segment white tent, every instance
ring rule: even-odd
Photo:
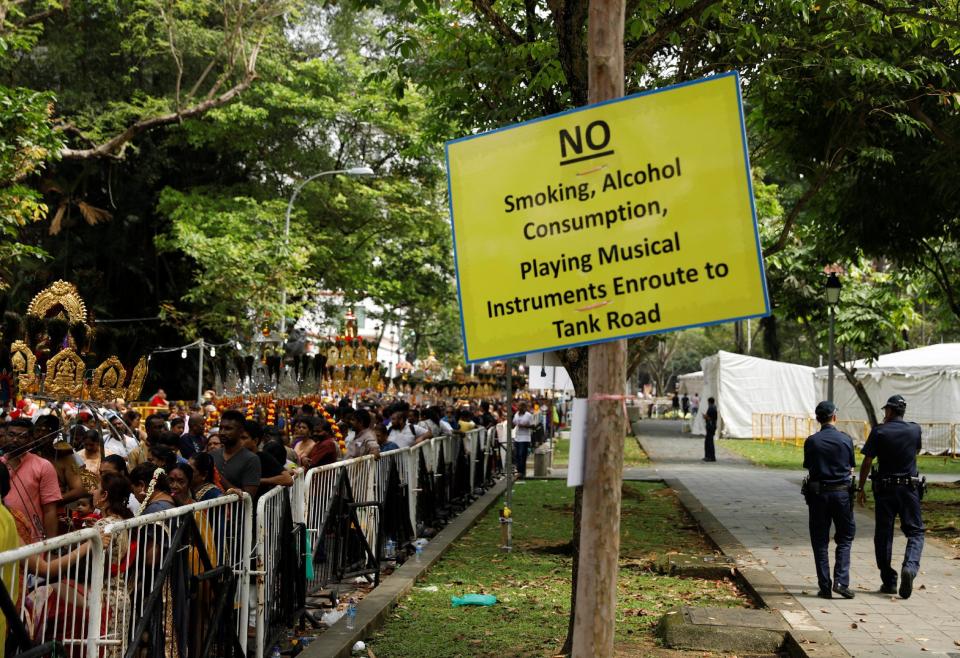
[[[907,420],[924,423],[960,423],[960,343],[934,345],[882,355],[871,363],[861,360],[851,364],[856,368],[855,377],[862,382],[879,416],[882,416],[881,405],[893,394],[903,395],[907,402]],[[866,413],[853,388],[839,370],[834,371],[834,398],[842,418],[867,420]],[[824,366],[815,370],[818,395],[825,400],[828,380],[828,367]]]
[[[707,408],[707,398],[712,397],[716,398],[720,419],[719,428],[723,436],[735,438],[751,438],[753,433],[752,426],[753,412],[809,414],[815,407],[814,369],[810,367],[767,360],[749,356],[721,351],[700,361],[703,371],[703,387],[699,413],[693,424],[692,431],[696,434],[705,435],[705,426],[703,415]]]
[[[702,395],[704,380],[703,370],[698,372],[689,373],[678,376],[678,384],[680,393],[692,396],[694,393]]]

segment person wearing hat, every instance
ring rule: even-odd
[[[822,429],[807,438],[804,444],[804,466],[808,471],[808,478],[805,484],[805,496],[809,512],[809,527],[819,587],[818,597],[830,599],[833,591],[848,599],[854,598],[854,593],[849,587],[851,549],[855,534],[852,477],[855,461],[853,441],[848,435],[836,429],[836,407],[832,402],[822,401],[816,406],[815,415]],[[833,581],[830,577],[829,546],[831,523],[835,528],[836,548]]]
[[[905,599],[911,596],[923,548],[925,531],[920,506],[923,484],[919,477],[916,458],[922,446],[921,428],[918,424],[904,421],[907,401],[900,395],[892,395],[883,407],[885,413],[884,422],[874,427],[861,451],[864,457],[861,468],[858,500],[862,507],[865,502],[864,484],[875,458],[877,462],[877,473],[872,477],[875,506],[875,528],[874,541],[876,562],[881,574],[882,585],[880,591],[887,594],[897,593]],[[900,574],[899,591],[897,587],[897,572],[891,567],[894,524],[896,516],[900,517],[902,531],[908,540]]]

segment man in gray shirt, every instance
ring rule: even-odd
[[[221,415],[219,434],[223,447],[210,453],[219,472],[226,488],[233,488],[242,490],[255,498],[260,485],[261,473],[261,464],[256,454],[243,447],[241,442],[244,432],[244,414],[235,410],[228,410]]]

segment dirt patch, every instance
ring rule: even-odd
[[[688,651],[666,648],[658,645],[654,640],[639,639],[619,642],[615,646],[615,658],[755,658],[782,658],[775,654],[733,654],[698,651]]]
[[[523,542],[524,549],[533,552],[551,555],[559,555],[569,557],[573,556],[573,545],[571,540],[563,543],[551,543],[532,541],[530,542]]]
[[[564,514],[571,515],[573,514],[574,508],[573,503],[561,505],[547,504],[543,504],[542,507],[547,510]]]
[[[629,500],[641,502],[647,499],[647,495],[629,486],[622,486],[621,492],[622,492],[622,500]],[[653,495],[662,495],[659,491],[665,491],[669,492],[669,489],[662,489],[650,494]]]

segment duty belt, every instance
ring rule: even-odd
[[[919,477],[905,476],[880,476],[879,480],[880,486],[909,486],[915,488],[921,484],[921,480]]]
[[[842,491],[852,489],[852,480],[843,483],[827,484],[820,481],[813,481],[807,477],[802,481],[801,492],[802,495]]]

